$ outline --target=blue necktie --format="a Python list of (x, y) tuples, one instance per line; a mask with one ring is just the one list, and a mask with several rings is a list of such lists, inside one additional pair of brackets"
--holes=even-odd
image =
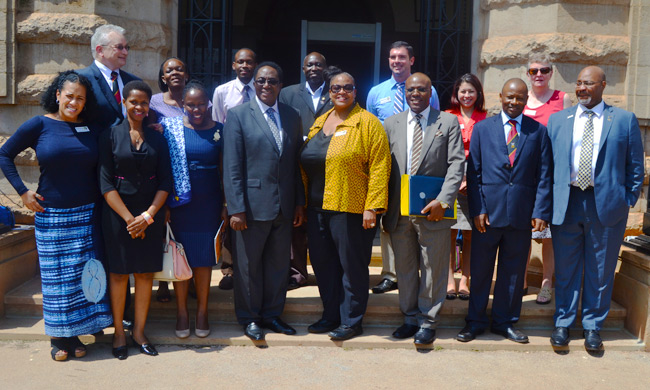
[(393, 114), (397, 114), (402, 112), (404, 109), (404, 91), (405, 83), (403, 82), (401, 83), (397, 83), (397, 90), (394, 97), (394, 109)]

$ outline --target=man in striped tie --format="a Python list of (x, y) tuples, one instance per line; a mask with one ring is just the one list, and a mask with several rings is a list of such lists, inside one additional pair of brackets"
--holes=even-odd
[[(396, 41), (390, 45), (389, 60), (389, 67), (392, 74), (391, 78), (373, 87), (368, 94), (366, 107), (368, 111), (376, 116), (383, 123), (386, 118), (404, 111), (408, 108), (405, 102), (405, 82), (411, 74), (411, 69), (415, 61), (413, 47), (405, 41)], [(382, 281), (371, 289), (373, 293), (378, 294), (397, 289), (397, 280), (393, 250), (387, 233), (382, 229), (380, 234), (383, 264), (382, 271)], [(441, 109), (435, 88), (432, 85), (428, 105), (437, 110)]]
[[(502, 113), (475, 124), (470, 146), (467, 173), (469, 211), (473, 221), (471, 265), (472, 285), (466, 325), (457, 336), (458, 341), (469, 342), (490, 327), (492, 333), (498, 334), (518, 343), (528, 343), (528, 337), (513, 325), (518, 321), (521, 309), (525, 271), (532, 231), (541, 231), (546, 227), (551, 215), (551, 187), (552, 155), (550, 141), (545, 127), (531, 118), (522, 115), (528, 96), (527, 86), (523, 80), (517, 78), (506, 81), (501, 92)], [(486, 312), (489, 299), (497, 251), (499, 255), (490, 322)]]
[[(448, 275), (448, 255), (450, 248), (449, 233), (455, 219), (442, 219), (445, 209), (453, 207), (463, 177), (465, 162), (462, 137), (456, 116), (431, 108), (429, 102), (431, 91), (431, 80), (423, 73), (414, 73), (405, 82), (405, 97), (408, 107), (406, 111), (388, 118), (384, 124), (389, 140), (392, 158), (391, 177), (389, 185), (389, 205), (382, 224), (389, 233), (395, 256), (396, 273), (400, 281), (399, 294), (400, 309), (404, 315), (404, 324), (393, 333), (394, 338), (403, 339), (414, 337), (415, 346), (431, 344), (435, 337), (439, 311), (446, 298), (446, 282)], [(421, 212), (425, 216), (400, 216), (400, 179), (402, 174), (444, 178), (444, 183), (440, 192), (433, 200), (425, 198)]]

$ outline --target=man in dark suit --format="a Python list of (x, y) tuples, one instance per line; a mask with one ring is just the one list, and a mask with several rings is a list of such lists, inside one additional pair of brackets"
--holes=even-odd
[(263, 327), (278, 333), (295, 334), (295, 330), (280, 319), (285, 303), (290, 261), (291, 228), (303, 224), (305, 195), (298, 167), (299, 152), (303, 141), (299, 115), (291, 107), (276, 101), (282, 86), (282, 70), (276, 63), (264, 62), (254, 70), (256, 99), (230, 109), (224, 132), (224, 187), (231, 227), (234, 231), (233, 239), (234, 287), (235, 312), (239, 323), (245, 327), (245, 335), (254, 340), (264, 340)]
[(125, 65), (130, 48), (125, 37), (125, 30), (121, 27), (114, 25), (104, 25), (97, 28), (91, 39), (91, 45), (94, 61), (89, 67), (79, 70), (78, 73), (87, 77), (90, 81), (99, 107), (97, 122), (106, 128), (117, 125), (125, 118), (126, 110), (122, 103), (122, 90), (125, 84), (133, 80), (141, 79), (121, 69)]
[[(392, 158), (391, 179), (389, 185), (389, 205), (383, 220), (383, 227), (389, 233), (395, 255), (395, 262), (399, 286), (399, 297), (400, 309), (404, 315), (404, 324), (393, 333), (394, 337), (401, 339), (413, 337), (416, 345), (427, 345), (434, 341), (439, 311), (445, 300), (450, 245), (449, 234), (455, 220), (442, 218), (446, 209), (453, 206), (464, 174), (465, 158), (462, 137), (456, 116), (434, 109), (428, 105), (431, 94), (431, 80), (423, 73), (415, 73), (405, 81), (405, 95), (409, 109), (386, 119), (384, 126), (388, 136)], [(422, 211), (427, 217), (400, 216), (400, 200), (401, 178), (404, 174), (445, 178), (440, 193)]]
[(601, 98), (607, 81), (602, 68), (590, 66), (581, 70), (576, 83), (576, 94), (579, 104), (552, 115), (548, 123), (548, 132), (552, 143), (554, 164), (552, 233), (556, 264), (556, 297), (555, 328), (551, 337), (551, 344), (556, 347), (566, 346), (569, 341), (569, 329), (575, 322), (582, 286), (582, 322), (585, 348), (592, 353), (602, 350), (602, 340), (599, 333), (609, 310), (619, 250), (625, 231), (629, 208), (635, 204), (639, 196), (644, 176), (642, 139), (637, 119), (633, 113), (605, 104)]
[[(323, 72), (327, 66), (325, 57), (317, 52), (312, 52), (304, 58), (302, 69), (307, 79), (306, 84), (296, 84), (282, 89), (279, 97), (279, 101), (292, 107), (299, 113), (302, 122), (303, 136), (307, 136), (316, 118), (328, 111), (332, 106)], [(293, 229), (292, 242), (291, 273), (289, 283), (289, 290), (297, 288), (307, 283), (307, 238), (305, 225)]]
[(545, 127), (532, 119), (522, 115), (528, 96), (527, 86), (523, 80), (515, 78), (507, 81), (500, 94), (502, 113), (475, 124), (470, 147), (467, 176), (469, 209), (473, 222), (471, 265), (472, 287), (466, 325), (457, 336), (458, 341), (471, 341), (488, 327), (489, 323), (486, 313), (497, 250), (499, 254), (492, 307), (491, 331), (518, 343), (528, 343), (528, 337), (512, 325), (518, 321), (521, 309), (526, 264), (531, 238), (531, 225), (533, 231), (542, 231), (551, 217), (551, 185), (552, 155), (550, 141)]

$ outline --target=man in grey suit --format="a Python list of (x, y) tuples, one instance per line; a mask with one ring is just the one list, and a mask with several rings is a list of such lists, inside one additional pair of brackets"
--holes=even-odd
[(548, 134), (552, 143), (554, 165), (553, 182), (553, 211), (551, 228), (556, 259), (556, 310), (554, 318), (556, 327), (551, 336), (551, 344), (555, 347), (565, 347), (569, 341), (569, 328), (574, 325), (581, 297), (582, 322), (585, 349), (590, 352), (600, 352), (603, 347), (599, 332), (609, 311), (619, 250), (625, 231), (629, 208), (635, 204), (639, 196), (644, 176), (643, 146), (638, 121), (633, 113), (605, 104), (601, 98), (606, 85), (606, 75), (600, 67), (588, 66), (581, 71), (576, 82), (576, 94), (579, 104), (552, 115), (548, 123)]
[[(409, 109), (386, 119), (384, 125), (389, 139), (392, 162), (388, 209), (383, 222), (384, 229), (389, 233), (395, 255), (396, 272), (399, 282), (399, 297), (400, 309), (405, 316), (404, 323), (393, 333), (394, 337), (402, 339), (413, 337), (416, 345), (426, 345), (434, 342), (437, 317), (446, 296), (446, 285), (450, 246), (449, 234), (451, 226), (456, 222), (452, 219), (442, 219), (446, 208), (453, 207), (463, 177), (465, 160), (462, 137), (456, 116), (436, 110), (428, 105), (431, 94), (431, 80), (423, 73), (415, 73), (405, 81), (405, 95)], [(400, 178), (404, 174), (445, 178), (439, 195), (420, 211), (427, 217), (400, 216)]]
[(276, 101), (282, 86), (282, 69), (274, 62), (264, 62), (254, 70), (256, 98), (230, 110), (224, 132), (224, 188), (233, 236), (234, 292), (235, 312), (239, 323), (245, 327), (245, 335), (254, 340), (264, 340), (264, 334), (261, 328), (267, 328), (277, 333), (296, 334), (295, 330), (280, 319), (285, 303), (288, 278), (292, 226), (300, 226), (304, 218), (305, 195), (298, 167), (298, 156), (303, 140), (299, 115), (292, 108)]
[[(317, 52), (312, 52), (304, 58), (302, 69), (307, 80), (304, 84), (295, 84), (282, 89), (279, 97), (279, 101), (292, 107), (299, 113), (302, 122), (303, 136), (307, 136), (316, 118), (320, 116), (333, 107), (324, 78), (324, 71), (327, 66), (325, 57)], [(292, 290), (306, 284), (308, 275), (307, 270), (307, 238), (305, 225), (293, 229), (292, 240), (291, 272), (288, 289)]]

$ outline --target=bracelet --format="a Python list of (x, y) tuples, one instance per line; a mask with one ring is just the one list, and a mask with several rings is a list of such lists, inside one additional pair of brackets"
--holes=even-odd
[(145, 211), (140, 215), (144, 218), (148, 225), (151, 225), (154, 221), (150, 214), (146, 211)]

